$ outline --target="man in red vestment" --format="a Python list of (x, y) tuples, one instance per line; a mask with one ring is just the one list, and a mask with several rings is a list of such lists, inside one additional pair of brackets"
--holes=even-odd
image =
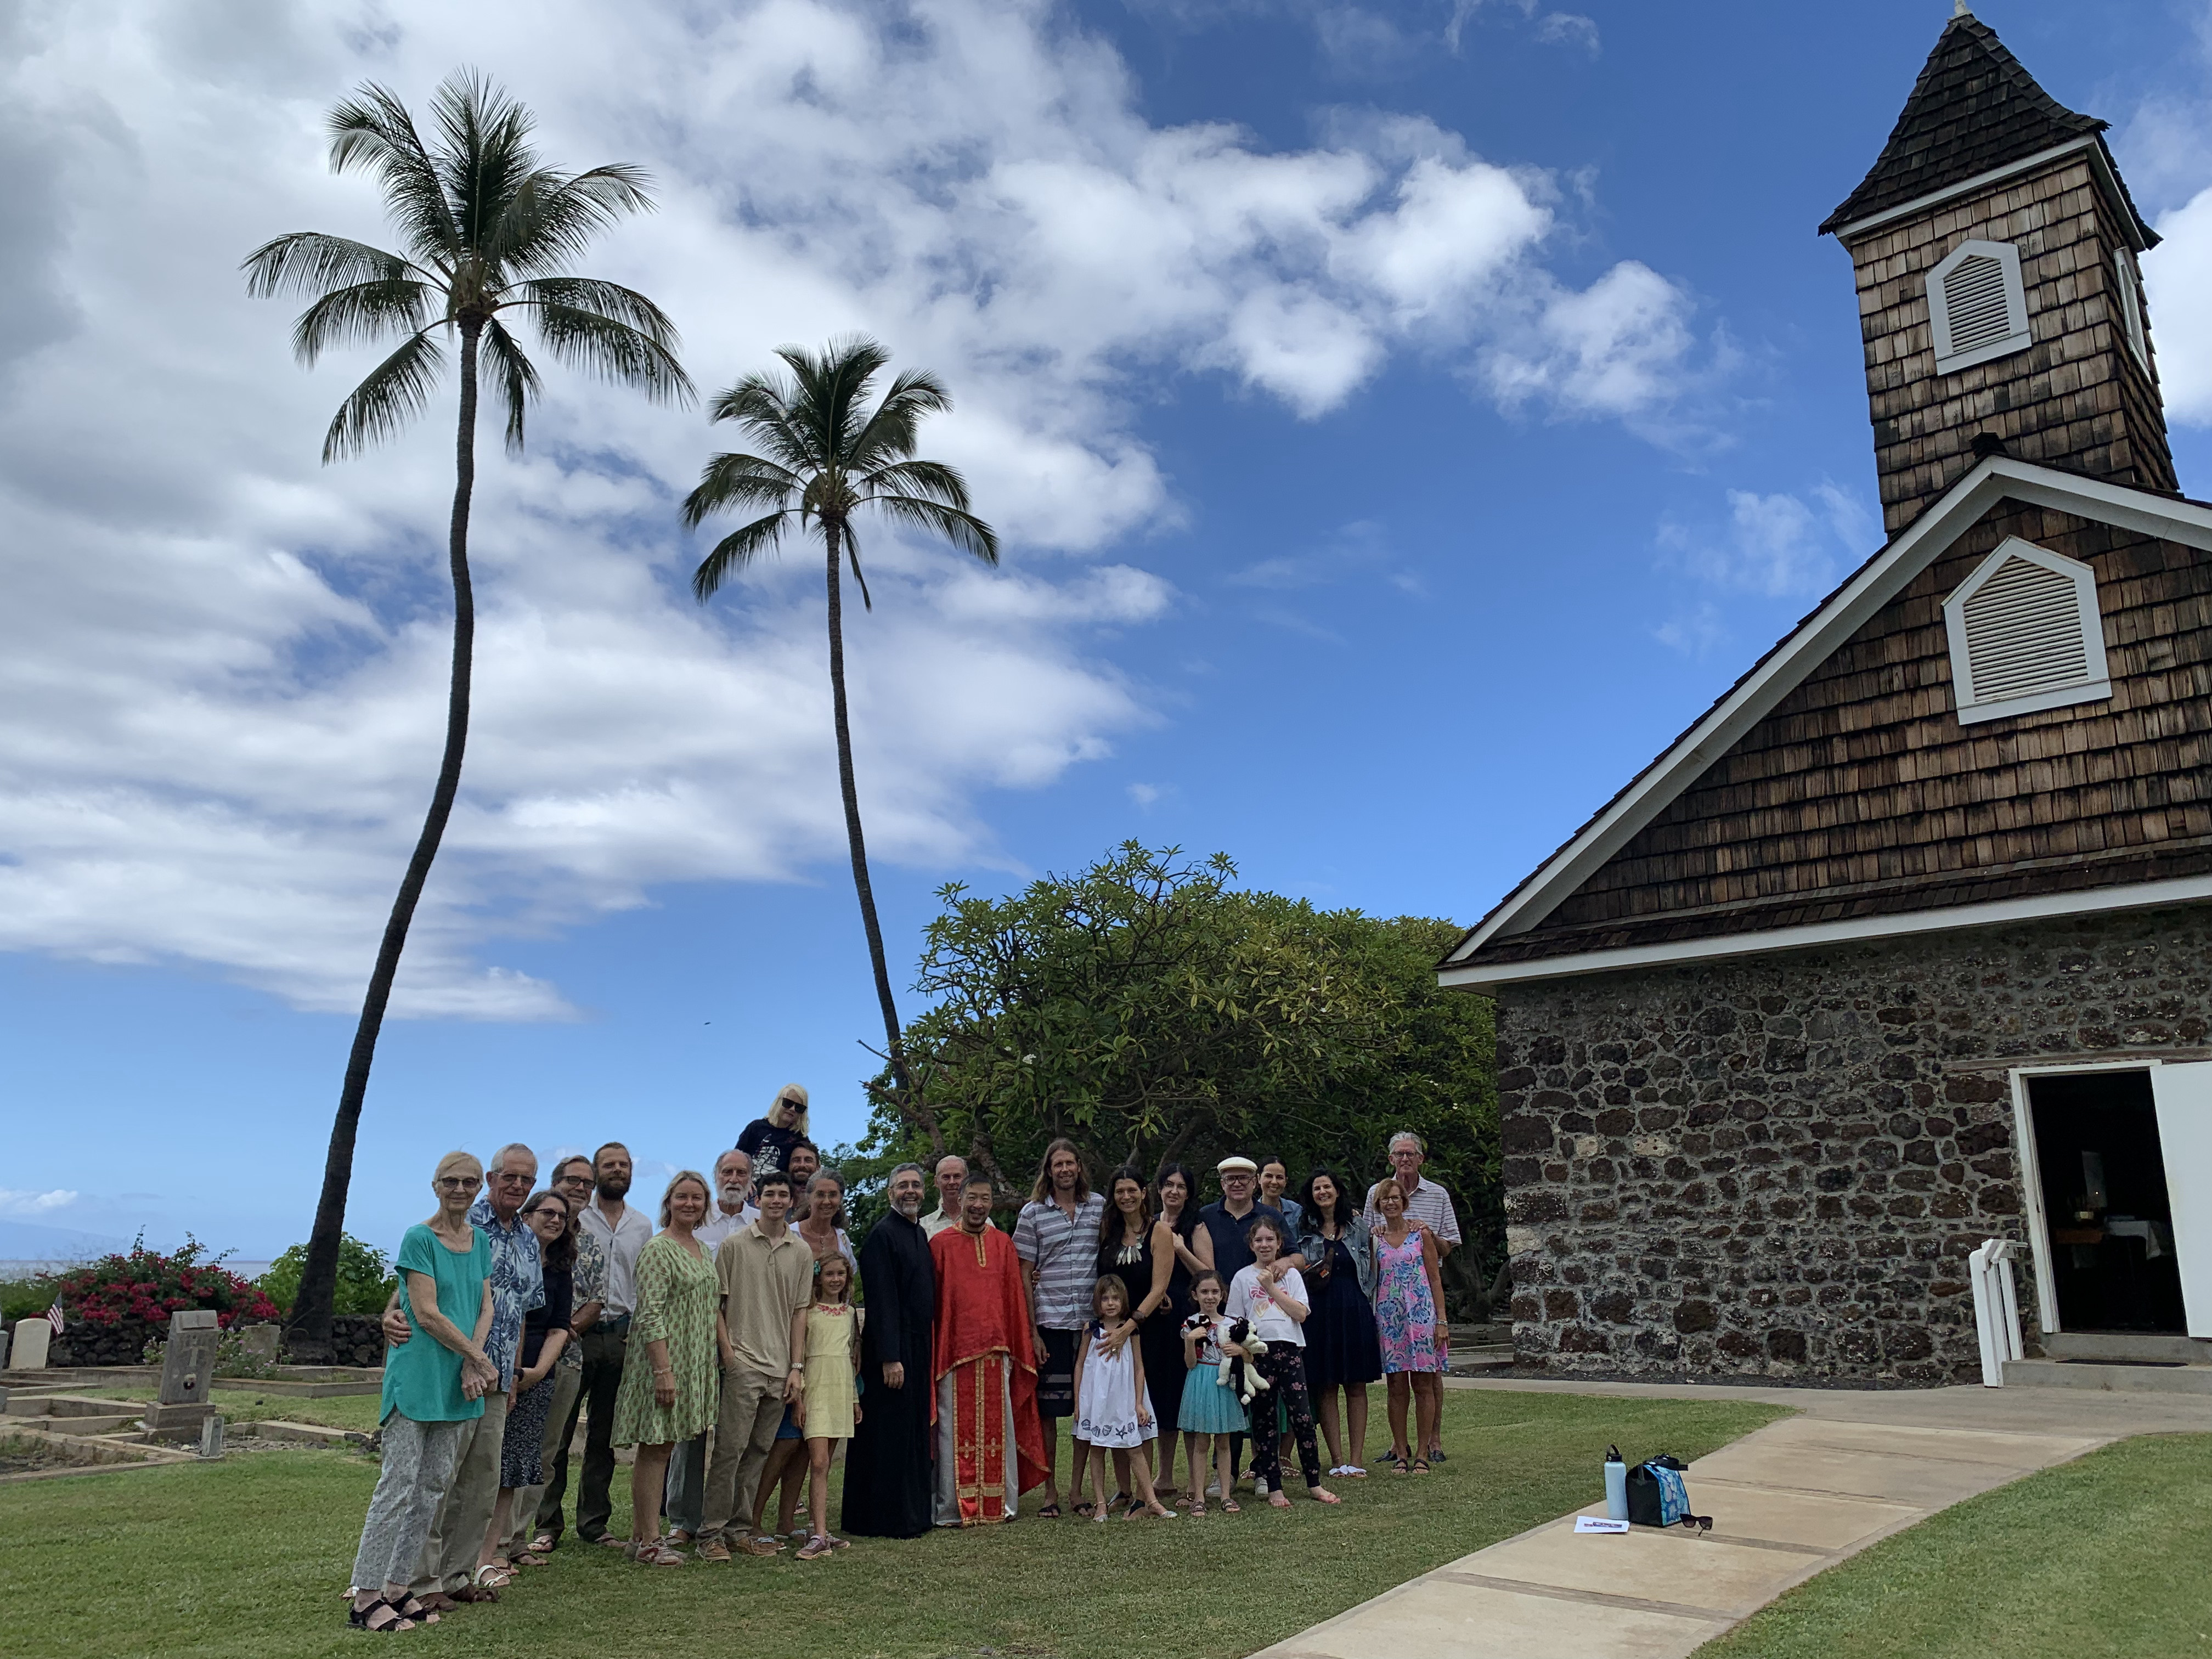
[(1033, 1489), (1045, 1480), (1042, 1434), (1036, 1407), (1036, 1367), (1032, 1329), (1012, 1239), (988, 1220), (993, 1190), (988, 1176), (971, 1175), (962, 1192), (960, 1225), (941, 1231), (930, 1243), (938, 1288), (933, 1370), (936, 1443), (934, 1521), (939, 1526), (989, 1525), (1015, 1517), (1019, 1492)]

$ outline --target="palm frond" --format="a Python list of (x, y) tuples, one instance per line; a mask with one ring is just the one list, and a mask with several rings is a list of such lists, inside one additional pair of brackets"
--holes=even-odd
[(536, 152), (527, 141), (534, 123), (530, 112), (480, 71), (464, 68), (447, 76), (433, 94), (430, 109), (441, 138), (435, 165), (453, 210), (462, 245), (479, 254), (489, 254), (498, 240), (498, 228), (525, 180), (539, 167)]
[(398, 333), (410, 333), (423, 327), (432, 316), (436, 291), (418, 280), (373, 280), (325, 294), (301, 313), (294, 326), (292, 343), (295, 356), (303, 365), (313, 366), (325, 349), (379, 341)]
[(858, 483), (863, 495), (910, 494), (965, 512), (970, 506), (969, 494), (963, 476), (950, 465), (927, 460), (901, 460), (864, 474)]
[(872, 502), (890, 517), (940, 538), (994, 566), (1000, 561), (996, 534), (988, 525), (971, 514), (936, 501), (910, 495), (885, 494), (872, 496)]
[(854, 434), (850, 449), (854, 466), (865, 470), (884, 461), (911, 456), (917, 440), (920, 422), (924, 415), (948, 411), (952, 405), (951, 397), (933, 373), (926, 370), (909, 370), (897, 376), (872, 415)]
[(375, 82), (363, 82), (352, 97), (334, 106), (326, 124), (331, 135), (329, 160), (332, 173), (342, 173), (357, 168), (374, 173), (380, 181), (388, 211), (404, 228), (406, 243), (425, 264), (435, 259), (450, 264), (462, 244), (438, 167), (426, 148), (404, 102), (389, 89)]
[(845, 527), (843, 538), (848, 563), (863, 600), (864, 611), (872, 613), (872, 599), (860, 566), (857, 536), (849, 520)]
[(527, 404), (539, 396), (543, 388), (537, 371), (510, 332), (495, 318), (487, 323), (481, 337), (482, 355), (506, 411), (505, 441), (510, 453), (520, 453), (524, 447), (525, 417)]
[(711, 420), (734, 422), (795, 473), (813, 470), (835, 459), (819, 453), (810, 433), (794, 419), (793, 406), (799, 395), (796, 386), (776, 376), (756, 372), (720, 393), (709, 407)]
[(645, 169), (629, 164), (610, 164), (570, 177), (543, 168), (523, 181), (501, 240), (500, 256), (517, 273), (550, 273), (581, 255), (595, 238), (624, 214), (652, 211), (655, 204), (647, 188), (651, 176)]
[(696, 399), (696, 388), (673, 353), (654, 338), (624, 322), (580, 307), (538, 301), (531, 307), (542, 340), (556, 359), (611, 382), (636, 387), (654, 401), (689, 403)]
[(353, 240), (317, 232), (295, 232), (279, 236), (254, 249), (242, 263), (250, 296), (260, 298), (289, 295), (319, 296), (337, 288), (373, 282), (399, 280), (410, 272), (419, 276), (428, 276), (402, 256)]
[(366, 377), (341, 405), (326, 432), (321, 456), (325, 464), (356, 453), (393, 434), (423, 409), (444, 366), (444, 353), (429, 328), (412, 336)]
[(516, 283), (511, 290), (513, 305), (547, 303), (595, 313), (633, 327), (658, 344), (672, 351), (680, 345), (680, 337), (672, 320), (653, 301), (635, 290), (612, 282), (572, 276), (554, 276), (532, 278)]
[(707, 603), (726, 579), (747, 566), (757, 556), (779, 543), (791, 515), (787, 510), (764, 516), (729, 534), (720, 542), (696, 569), (691, 586), (696, 599), (702, 604)]
[(772, 502), (788, 505), (793, 495), (803, 492), (804, 482), (789, 471), (769, 460), (749, 454), (725, 453), (713, 457), (702, 471), (700, 483), (686, 496), (681, 513), (686, 528), (696, 528), (708, 514), (737, 505), (757, 505)]

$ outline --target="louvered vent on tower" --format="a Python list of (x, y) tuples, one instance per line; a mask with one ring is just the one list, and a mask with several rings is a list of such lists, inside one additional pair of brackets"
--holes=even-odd
[(1944, 602), (1959, 719), (1967, 724), (2100, 699), (2111, 696), (2094, 571), (2087, 565), (2012, 537), (2007, 540)]
[(1927, 288), (1937, 373), (1948, 374), (2024, 350), (2033, 343), (2017, 252), (2010, 244), (1971, 240), (1961, 244), (1929, 271)]

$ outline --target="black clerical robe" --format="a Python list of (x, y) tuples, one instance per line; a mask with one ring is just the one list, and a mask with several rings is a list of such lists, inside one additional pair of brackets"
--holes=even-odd
[[(931, 1414), (935, 1278), (928, 1241), (921, 1225), (892, 1210), (878, 1223), (860, 1248), (859, 1259), (866, 1309), (862, 1343), (862, 1416), (848, 1448), (842, 1522), (844, 1532), (868, 1536), (912, 1537), (927, 1533), (932, 1523), (931, 1462), (933, 1444)], [(891, 1362), (905, 1366), (904, 1387), (893, 1390), (883, 1382), (882, 1366)]]

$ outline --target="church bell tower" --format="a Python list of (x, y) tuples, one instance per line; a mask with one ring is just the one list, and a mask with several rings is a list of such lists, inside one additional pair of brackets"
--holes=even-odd
[(2068, 110), (2046, 94), (1990, 30), (1960, 1), (1919, 75), (1887, 143), (1867, 177), (1819, 228), (1838, 238), (1855, 263), (1884, 528), (1896, 534), (1985, 454), (1995, 453), (2113, 482), (2169, 492), (2177, 489), (2136, 257), (2159, 240), (2136, 210), (2103, 138), (2107, 122)]

